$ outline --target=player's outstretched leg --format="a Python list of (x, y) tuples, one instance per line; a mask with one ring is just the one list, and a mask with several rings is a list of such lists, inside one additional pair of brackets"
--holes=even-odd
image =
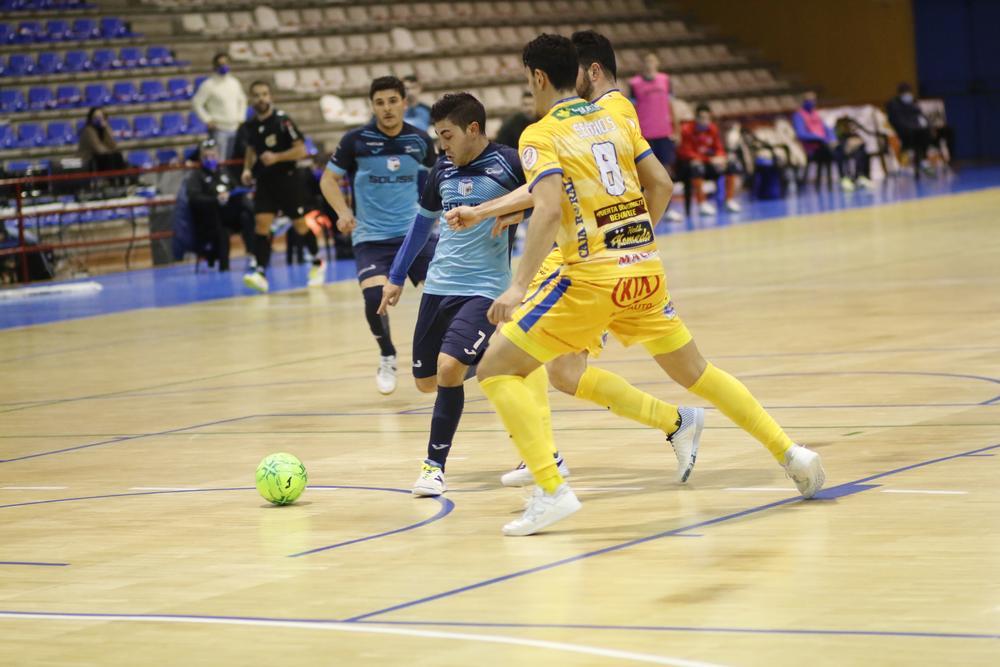
[(419, 496), (439, 496), (447, 490), (444, 473), (448, 456), (452, 447), (454, 437), (461, 419), (465, 398), (463, 383), (468, 366), (447, 354), (442, 353), (438, 355), (437, 368), (437, 395), (434, 406), (428, 441), (426, 459), (423, 461), (420, 474), (412, 489), (413, 494)]
[(307, 285), (310, 287), (322, 286), (325, 282), (326, 265), (320, 252), (318, 241), (316, 236), (303, 217), (295, 220), (293, 224), (297, 233), (303, 238), (306, 249), (309, 253), (311, 258), (311, 264), (309, 272)]
[(370, 330), (379, 346), (380, 350), (380, 363), (376, 375), (376, 384), (379, 392), (385, 396), (394, 392), (397, 386), (397, 379), (396, 350), (392, 342), (388, 315), (378, 315), (378, 309), (381, 303), (384, 279), (382, 283), (372, 284), (361, 283), (365, 307), (365, 314)]
[(262, 213), (255, 216), (255, 228), (253, 253), (256, 259), (256, 265), (251, 271), (244, 275), (243, 280), (245, 286), (258, 292), (265, 293), (269, 291), (269, 284), (266, 275), (266, 271), (269, 264), (271, 253), (271, 241), (270, 230), (273, 219), (273, 214)]
[(811, 498), (822, 488), (825, 481), (825, 472), (818, 454), (794, 443), (741, 382), (732, 376), (708, 362), (702, 356), (692, 340), (678, 350), (654, 356), (659, 365), (677, 382), (696, 395), (710, 402), (731, 420), (763, 444), (795, 483), (803, 497)]

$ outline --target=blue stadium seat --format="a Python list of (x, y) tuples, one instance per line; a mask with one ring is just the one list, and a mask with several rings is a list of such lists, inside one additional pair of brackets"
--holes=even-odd
[(96, 71), (105, 71), (110, 70), (118, 66), (118, 62), (117, 55), (114, 50), (108, 49), (95, 49), (91, 58), (91, 68)]
[(168, 94), (168, 99), (173, 100), (184, 100), (190, 98), (193, 92), (187, 79), (183, 78), (173, 78), (168, 80), (167, 86)]
[(112, 88), (112, 97), (115, 104), (132, 104), (139, 101), (139, 95), (134, 82), (131, 81), (115, 82)]
[(133, 117), (133, 136), (138, 139), (153, 138), (159, 135), (159, 127), (155, 118), (147, 115)]
[(127, 68), (135, 68), (145, 66), (147, 62), (140, 48), (134, 47), (122, 47), (119, 52), (119, 59), (120, 67)]
[(117, 117), (113, 117), (108, 120), (108, 125), (115, 139), (119, 140), (131, 138), (132, 134), (132, 130), (127, 119)]
[(172, 66), (176, 63), (173, 54), (169, 48), (165, 46), (151, 46), (147, 48), (146, 57), (147, 61), (150, 66)]
[(53, 121), (48, 124), (46, 140), (46, 145), (53, 147), (58, 147), (73, 144), (77, 142), (77, 136), (71, 123), (66, 121)]
[(32, 74), (34, 70), (34, 62), (30, 55), (24, 54), (17, 53), (9, 55), (5, 70), (6, 76), (24, 76)]
[(53, 19), (47, 22), (45, 31), (48, 41), (62, 41), (71, 39), (72, 35), (69, 23), (64, 20)]
[(23, 95), (20, 90), (11, 89), (0, 90), (0, 113), (13, 113), (22, 111), (27, 108), (27, 104)]
[(176, 136), (186, 134), (186, 124), (182, 113), (164, 113), (161, 118), (160, 136)]
[(103, 84), (88, 84), (84, 89), (84, 96), (83, 94), (84, 105), (89, 107), (98, 106), (104, 106), (110, 104), (112, 99), (111, 94), (107, 87)]
[(87, 18), (79, 18), (74, 21), (72, 29), (72, 38), (75, 40), (86, 40), (95, 39), (100, 37), (100, 33), (98, 25), (93, 19)]
[(127, 155), (127, 161), (130, 166), (138, 168), (147, 169), (151, 168), (155, 166), (154, 162), (148, 151), (140, 150), (130, 151)]
[(152, 80), (150, 81), (142, 81), (139, 90), (139, 97), (140, 101), (147, 103), (159, 102), (168, 99), (168, 94), (162, 82), (158, 80)]
[(0, 149), (8, 149), (13, 147), (15, 143), (15, 137), (13, 128), (8, 124), (4, 123), (0, 123)]
[(52, 93), (52, 89), (47, 86), (33, 87), (29, 89), (28, 96), (28, 107), (32, 110), (44, 110), (56, 107), (56, 101)]
[(57, 73), (61, 68), (61, 62), (59, 54), (55, 52), (42, 51), (37, 54), (34, 70), (36, 75), (45, 75)]
[(100, 36), (106, 39), (112, 39), (130, 37), (131, 33), (128, 27), (122, 19), (117, 17), (104, 17), (100, 19), (99, 30)]
[(77, 51), (70, 51), (65, 54), (62, 69), (66, 72), (81, 72), (91, 69), (91, 63), (90, 56), (84, 51), (75, 50)]
[(4, 170), (10, 177), (17, 177), (24, 176), (32, 166), (31, 161), (18, 160), (14, 160), (6, 163)]
[(174, 149), (160, 149), (156, 151), (156, 160), (158, 165), (162, 166), (167, 165), (179, 159), (178, 152)]
[(207, 134), (208, 129), (204, 122), (198, 117), (196, 113), (192, 111), (189, 113), (188, 118), (186, 133), (190, 135), (200, 135)]
[(56, 102), (59, 107), (64, 108), (70, 108), (78, 106), (82, 103), (82, 96), (79, 88), (74, 85), (61, 85), (57, 88), (56, 95)]
[(32, 122), (19, 124), (17, 130), (16, 148), (26, 149), (38, 147), (44, 145), (45, 138), (40, 125), (37, 123)]
[(13, 42), (26, 44), (43, 41), (45, 36), (40, 23), (37, 21), (23, 21), (18, 25)]

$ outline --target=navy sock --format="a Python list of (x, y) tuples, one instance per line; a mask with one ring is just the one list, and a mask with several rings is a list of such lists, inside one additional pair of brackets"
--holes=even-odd
[(433, 413), (427, 452), (427, 459), (439, 465), (443, 470), (456, 431), (461, 418), (464, 406), (464, 386), (460, 385), (456, 387), (438, 387)]
[(269, 234), (255, 234), (254, 241), (254, 252), (257, 262), (258, 271), (263, 272), (268, 267), (271, 253), (271, 240)]
[(388, 316), (377, 314), (382, 299), (383, 289), (380, 285), (363, 289), (363, 294), (365, 305), (365, 315), (371, 331), (379, 346), (382, 356), (395, 356), (396, 350), (391, 339)]
[(315, 264), (319, 264), (322, 260), (319, 253), (318, 239), (311, 229), (306, 232), (304, 239), (304, 244), (309, 253), (312, 255), (312, 262)]

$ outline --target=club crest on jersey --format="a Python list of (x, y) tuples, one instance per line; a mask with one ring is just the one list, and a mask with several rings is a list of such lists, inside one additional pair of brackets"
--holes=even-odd
[(530, 169), (537, 163), (538, 155), (537, 150), (531, 146), (526, 146), (521, 153), (521, 158), (524, 169)]
[(399, 170), (401, 166), (401, 162), (399, 158), (400, 157), (392, 156), (387, 158), (386, 165), (389, 171), (395, 172)]
[(458, 188), (460, 196), (467, 197), (472, 194), (474, 185), (472, 179), (461, 179), (459, 182)]

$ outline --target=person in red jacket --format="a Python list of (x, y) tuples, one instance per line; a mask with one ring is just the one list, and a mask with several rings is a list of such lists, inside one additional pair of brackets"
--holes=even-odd
[(678, 176), (684, 183), (689, 184), (691, 192), (685, 195), (692, 196), (699, 205), (699, 210), (702, 215), (716, 215), (716, 208), (707, 201), (704, 192), (704, 179), (717, 180), (721, 174), (725, 174), (725, 193), (726, 209), (731, 212), (738, 212), (741, 208), (734, 198), (739, 170), (739, 164), (728, 157), (717, 126), (712, 120), (711, 109), (705, 104), (699, 104), (696, 109), (696, 120), (681, 123), (681, 141), (677, 152)]

